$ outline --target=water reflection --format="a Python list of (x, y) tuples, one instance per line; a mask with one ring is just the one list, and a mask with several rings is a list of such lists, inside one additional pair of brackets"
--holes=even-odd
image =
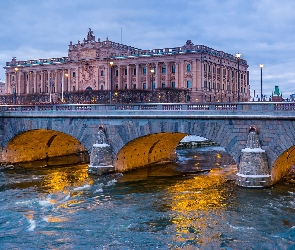
[[(192, 179), (188, 179), (168, 188), (168, 192), (171, 197), (171, 210), (176, 213), (172, 213), (173, 218), (171, 220), (176, 227), (175, 230), (176, 234), (173, 240), (178, 247), (179, 246), (183, 246), (187, 244), (200, 245), (212, 244), (215, 240), (219, 241), (221, 234), (218, 230), (218, 221), (226, 220), (225, 216), (228, 204), (233, 204), (229, 200), (234, 192), (234, 183), (231, 187), (227, 182), (232, 180), (236, 171), (235, 166), (228, 166), (225, 171), (222, 169), (217, 169), (206, 175), (196, 176)], [(219, 219), (215, 220), (214, 221), (214, 217)], [(177, 242), (181, 244), (177, 245)]]

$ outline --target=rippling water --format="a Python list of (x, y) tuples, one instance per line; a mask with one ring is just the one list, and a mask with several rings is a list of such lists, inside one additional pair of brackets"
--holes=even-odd
[(272, 249), (295, 249), (295, 176), (294, 172), (275, 186), (267, 189), (245, 189), (236, 186), (233, 180), (235, 169), (231, 157), (220, 147), (179, 150), (179, 162), (152, 166), (121, 174), (114, 174), (101, 177), (87, 175), (87, 164), (79, 164), (64, 166), (29, 165), (1, 167), (0, 173), (0, 249)]

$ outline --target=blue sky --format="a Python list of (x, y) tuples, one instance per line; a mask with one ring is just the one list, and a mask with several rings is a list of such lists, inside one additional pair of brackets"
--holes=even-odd
[(71, 40), (74, 44), (86, 37), (89, 27), (93, 30), (95, 36), (103, 41), (108, 37), (110, 41), (121, 42), (121, 27), (122, 29), (122, 43), (142, 49), (150, 49), (182, 46), (189, 38), (195, 44), (203, 45), (235, 55), (238, 51), (249, 64), (251, 96), (256, 89), (256, 94), (260, 94), (260, 63), (264, 64), (263, 73), (263, 93), (269, 96), (277, 84), (285, 97), (295, 92), (295, 0), (189, 0), (185, 1), (169, 0), (110, 0), (106, 1), (96, 0), (58, 0), (18, 0), (8, 1), (2, 0), (0, 4), (0, 69), (0, 79), (5, 80), (4, 64), (14, 56), (19, 60), (36, 59), (67, 56), (67, 49)]

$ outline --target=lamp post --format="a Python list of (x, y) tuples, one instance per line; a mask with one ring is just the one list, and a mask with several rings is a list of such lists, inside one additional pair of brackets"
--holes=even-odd
[(236, 57), (238, 61), (238, 102), (240, 102), (240, 77), (239, 66), (241, 55), (242, 54), (238, 53), (237, 52)]
[(151, 81), (152, 95), (152, 103), (154, 100), (154, 88), (153, 79), (154, 69), (153, 68), (150, 70), (151, 74)]
[(112, 104), (112, 90), (113, 92), (112, 85), (112, 71), (113, 63), (111, 60), (110, 65), (110, 72), (111, 70), (110, 75), (110, 104)]
[(261, 101), (263, 101), (263, 97), (262, 86), (262, 74), (263, 64), (260, 64), (261, 74)]

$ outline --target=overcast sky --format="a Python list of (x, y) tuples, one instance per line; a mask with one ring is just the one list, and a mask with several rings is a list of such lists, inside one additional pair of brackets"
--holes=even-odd
[(0, 0), (0, 7), (0, 79), (5, 80), (4, 64), (14, 56), (19, 60), (23, 60), (58, 57), (67, 56), (67, 49), (71, 40), (75, 45), (78, 40), (82, 41), (87, 35), (88, 29), (92, 29), (95, 36), (103, 41), (108, 37), (113, 42), (121, 42), (121, 27), (123, 44), (143, 49), (167, 48), (185, 45), (186, 40), (190, 40), (196, 45), (203, 45), (232, 54), (241, 53), (243, 59), (247, 60), (249, 66), (251, 93), (256, 89), (256, 94), (260, 94), (260, 63), (264, 64), (263, 71), (263, 93), (269, 96), (277, 84), (285, 97), (295, 92), (295, 0), (289, 0), (178, 0), (106, 0), (42, 0)]

